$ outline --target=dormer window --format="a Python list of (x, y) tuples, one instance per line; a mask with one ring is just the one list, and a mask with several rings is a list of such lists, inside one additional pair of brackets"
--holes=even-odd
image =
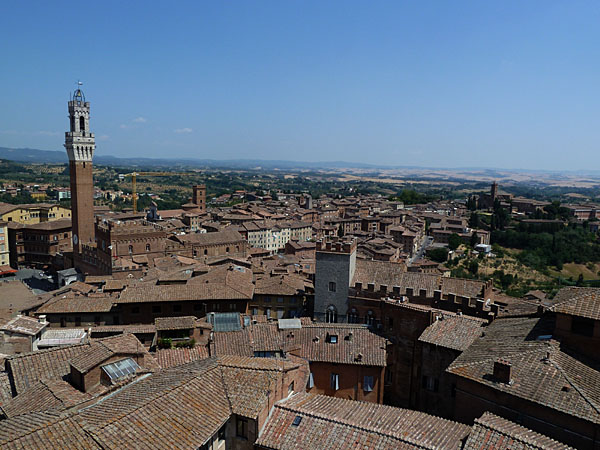
[(102, 370), (107, 374), (112, 382), (115, 382), (123, 378), (136, 372), (140, 368), (138, 364), (131, 358), (128, 358), (118, 361), (102, 366)]

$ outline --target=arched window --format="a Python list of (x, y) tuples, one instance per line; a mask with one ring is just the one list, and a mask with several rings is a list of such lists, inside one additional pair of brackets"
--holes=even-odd
[(351, 323), (358, 323), (359, 318), (357, 309), (356, 308), (352, 308), (349, 313), (348, 316), (348, 322)]
[(230, 252), (230, 248), (228, 247), (226, 247), (226, 253), (229, 253)]
[(128, 248), (129, 254), (132, 254), (133, 252), (133, 246), (131, 245), (130, 244)]
[(79, 127), (81, 132), (85, 132), (85, 118), (82, 116), (80, 116), (79, 119)]
[(372, 310), (369, 310), (366, 315), (365, 318), (365, 324), (369, 325), (370, 326), (374, 324), (375, 318)]
[(151, 249), (150, 244), (146, 244), (146, 251), (149, 252), (150, 250)]
[(332, 305), (331, 305), (327, 308), (326, 313), (326, 322), (329, 323), (337, 323), (337, 309)]
[(208, 251), (207, 253), (207, 249), (204, 249), (204, 255), (207, 255)]

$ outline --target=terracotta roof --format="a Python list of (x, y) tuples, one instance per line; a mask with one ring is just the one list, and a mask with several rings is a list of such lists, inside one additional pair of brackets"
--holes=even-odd
[(257, 370), (232, 366), (226, 366), (222, 365), (221, 368), (224, 384), (231, 407), (232, 413), (245, 417), (256, 419), (263, 409), (265, 409), (268, 403), (270, 394), (276, 389), (276, 381), (282, 377), (278, 371), (268, 370)]
[[(304, 393), (299, 393), (277, 403), (265, 425), (257, 442), (257, 446), (271, 449), (344, 448), (383, 448), (411, 449), (415, 448), (436, 449), (461, 449), (462, 441), (469, 433), (469, 426), (414, 411), (370, 403)], [(292, 423), (300, 420), (296, 426)]]
[(210, 245), (215, 245), (232, 244), (244, 241), (242, 235), (238, 232), (234, 230), (224, 230), (224, 231), (205, 233), (194, 233), (176, 236), (175, 239), (181, 241), (179, 242), (192, 244), (197, 246)]
[(141, 366), (149, 368), (159, 368), (151, 363), (155, 360), (151, 358), (143, 344), (132, 334), (122, 334), (92, 341), (86, 349), (69, 360), (70, 364), (80, 372), (84, 373), (111, 357), (118, 355), (140, 355), (145, 357), (145, 363), (139, 363)]
[(42, 222), (35, 224), (30, 224), (24, 226), (28, 229), (39, 230), (44, 230), (48, 231), (57, 230), (68, 229), (72, 228), (72, 223), (70, 218), (64, 218), (60, 219)]
[(246, 330), (238, 330), (240, 331), (222, 332), (215, 332), (213, 336), (214, 355), (235, 355), (252, 357), (254, 354), (249, 338), (248, 334)]
[(444, 295), (450, 293), (470, 297), (475, 297), (480, 296), (485, 282), (474, 280), (442, 277), (440, 274), (432, 274), (416, 272), (405, 272), (405, 265), (397, 263), (382, 261), (361, 260), (357, 259), (355, 273), (351, 283), (353, 287), (357, 281), (363, 284), (363, 290), (369, 283), (373, 283), (377, 292), (381, 285), (386, 285), (390, 289), (394, 286), (399, 286), (401, 289), (401, 295), (406, 295), (406, 288), (412, 288), (416, 296), (422, 288), (427, 291), (427, 296), (432, 297), (435, 290), (441, 290)]
[(40, 380), (61, 379), (70, 373), (69, 359), (77, 355), (89, 347), (89, 344), (81, 344), (59, 348), (55, 348), (17, 355), (7, 359), (6, 364), (15, 388), (16, 395), (23, 392)]
[(457, 278), (445, 277), (441, 277), (441, 290), (443, 294), (452, 293), (463, 296), (472, 297), (480, 297), (485, 283), (481, 281)]
[(191, 349), (185, 348), (161, 349), (157, 351), (155, 357), (159, 365), (164, 369), (172, 367), (184, 365), (193, 361), (205, 359), (209, 357), (207, 346), (197, 345)]
[(17, 395), (22, 393), (39, 381), (64, 379), (70, 372), (70, 361), (74, 359), (76, 363), (83, 371), (94, 361), (98, 361), (100, 355), (111, 354), (144, 354), (144, 362), (139, 365), (152, 368), (158, 367), (140, 342), (132, 335), (119, 335), (112, 337), (96, 340), (89, 343), (60, 347), (12, 356), (6, 360), (6, 365)]
[(91, 399), (91, 395), (82, 392), (72, 386), (69, 382), (62, 380), (48, 380), (38, 382), (24, 392), (18, 395), (3, 405), (2, 408), (3, 413), (9, 418), (24, 414), (28, 414), (32, 412), (52, 410), (56, 411), (64, 409)]
[(103, 288), (104, 291), (112, 291), (117, 290), (119, 291), (124, 289), (129, 283), (125, 280), (107, 280), (104, 285)]
[(92, 336), (93, 337), (94, 333), (119, 333), (142, 334), (146, 334), (155, 333), (156, 329), (155, 324), (140, 324), (138, 325), (111, 325), (95, 326), (91, 328)]
[(548, 450), (567, 450), (571, 448), (544, 435), (532, 431), (526, 428), (486, 411), (481, 418), (476, 419), (463, 450), (482, 450), (494, 448), (505, 448), (513, 450), (547, 449)]
[(56, 412), (48, 411), (44, 412), (36, 412), (2, 421), (0, 429), (0, 448), (13, 450), (32, 449), (61, 449), (72, 448), (75, 443), (79, 449), (98, 449), (102, 448), (83, 428), (71, 415), (66, 417)]
[(600, 320), (600, 288), (568, 288), (560, 291), (555, 298), (555, 302), (551, 310), (558, 313), (588, 318), (595, 320)]
[(0, 327), (0, 330), (9, 332), (29, 335), (34, 336), (47, 326), (47, 323), (40, 323), (37, 319), (24, 316), (17, 316), (4, 325)]
[(197, 448), (203, 445), (230, 417), (230, 407), (215, 360), (207, 359), (192, 370), (169, 369), (127, 385), (113, 395), (79, 413), (77, 418), (104, 448), (131, 448), (133, 443), (140, 448)]
[(419, 338), (419, 341), (455, 350), (462, 351), (466, 350), (482, 333), (482, 327), (487, 321), (466, 316), (448, 315), (442, 315), (443, 319), (434, 321), (430, 326), (426, 328)]
[(79, 313), (110, 312), (117, 298), (108, 294), (104, 295), (101, 294), (92, 296), (78, 295), (71, 293), (66, 294), (52, 298), (36, 310), (36, 315), (43, 314)]
[(157, 331), (170, 330), (191, 329), (195, 328), (196, 316), (183, 316), (181, 317), (160, 317), (155, 319), (155, 326)]
[[(546, 339), (552, 334), (554, 327), (554, 320), (551, 316), (540, 318), (517, 318), (497, 319), (485, 329), (485, 335), (479, 338), (450, 365), (447, 371), (457, 376), (462, 377), (515, 397), (528, 400), (546, 407), (596, 423), (600, 423), (600, 367), (584, 358), (559, 347), (558, 342)], [(494, 362), (500, 358), (512, 363), (511, 374), (512, 384), (497, 382), (493, 376)]]
[[(378, 366), (386, 366), (386, 340), (370, 331), (366, 326), (358, 325), (343, 325), (323, 324), (303, 325), (301, 329), (287, 330), (279, 330), (276, 323), (262, 323), (248, 326), (240, 331), (214, 332), (214, 351), (216, 355), (229, 355), (252, 356), (258, 351), (277, 351), (284, 350), (301, 357), (311, 362), (329, 362), (343, 364)], [(337, 336), (337, 343), (329, 343), (329, 336)]]
[(289, 296), (300, 295), (305, 292), (305, 279), (294, 275), (289, 275), (279, 275), (264, 277), (256, 280), (255, 285), (255, 294), (270, 295), (278, 296), (279, 295)]
[(7, 401), (13, 398), (13, 393), (10, 381), (10, 377), (8, 373), (3, 370), (0, 374), (0, 407)]
[(128, 287), (123, 291), (115, 303), (142, 303), (172, 301), (209, 300), (247, 300), (252, 298), (252, 296), (237, 290), (229, 286), (218, 283), (204, 283), (206, 284), (184, 285), (148, 285)]
[(250, 269), (234, 264), (227, 264), (212, 268), (207, 273), (191, 278), (186, 285), (200, 286), (207, 285), (221, 285), (233, 290), (237, 291), (248, 298), (253, 296), (255, 288), (253, 282), (253, 274)]

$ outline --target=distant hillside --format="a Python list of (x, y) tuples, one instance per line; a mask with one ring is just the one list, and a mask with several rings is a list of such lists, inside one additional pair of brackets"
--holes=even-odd
[(13, 149), (13, 148), (0, 147), (0, 159), (10, 160), (19, 162), (36, 163), (64, 163), (68, 162), (66, 151), (61, 152), (57, 151), (42, 150), (26, 148)]
[[(340, 161), (326, 162), (305, 162), (274, 160), (243, 159), (229, 160), (219, 160), (184, 158), (163, 159), (155, 158), (121, 158), (109, 155), (96, 155), (93, 163), (105, 165), (140, 166), (150, 167), (182, 165), (196, 167), (243, 169), (261, 168), (266, 169), (314, 169), (353, 168), (357, 169), (376, 168), (379, 166), (360, 163), (352, 163)], [(0, 147), (0, 159), (31, 163), (68, 163), (66, 151), (57, 151), (22, 148), (16, 149)]]

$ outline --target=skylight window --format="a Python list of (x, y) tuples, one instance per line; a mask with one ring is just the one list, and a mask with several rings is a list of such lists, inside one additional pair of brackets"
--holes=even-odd
[(125, 377), (136, 372), (140, 367), (132, 358), (128, 358), (108, 364), (102, 367), (103, 371), (110, 377), (111, 381), (115, 381)]
[(292, 425), (297, 426), (301, 423), (302, 417), (300, 416), (296, 416), (292, 424)]

